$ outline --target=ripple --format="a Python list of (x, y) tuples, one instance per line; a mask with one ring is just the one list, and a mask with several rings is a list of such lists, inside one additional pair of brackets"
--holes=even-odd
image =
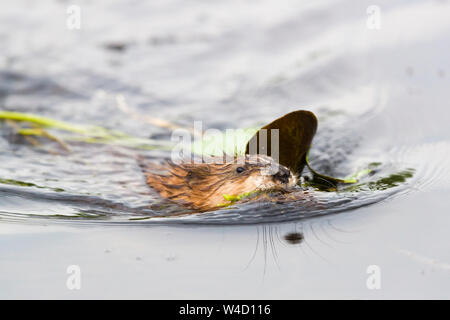
[(335, 192), (324, 192), (309, 188), (296, 190), (289, 195), (289, 199), (279, 197), (275, 195), (271, 201), (262, 201), (258, 200), (235, 204), (230, 207), (211, 212), (193, 214), (190, 210), (183, 209), (174, 204), (161, 203), (154, 202), (149, 205), (141, 207), (132, 207), (116, 202), (93, 196), (61, 194), (49, 191), (41, 192), (24, 192), (20, 186), (14, 189), (10, 187), (0, 189), (1, 198), (6, 200), (2, 205), (3, 209), (0, 215), (1, 219), (9, 221), (20, 221), (32, 222), (38, 220), (44, 220), (48, 222), (65, 223), (136, 224), (185, 224), (218, 225), (253, 224), (291, 221), (351, 210), (380, 202), (396, 195), (404, 194), (412, 190), (409, 181), (414, 175), (414, 170), (406, 170), (385, 176), (386, 170), (382, 170), (364, 181)]
[(0, 153), (3, 165), (0, 169), (0, 220), (27, 223), (43, 223), (127, 225), (179, 224), (216, 225), (256, 224), (292, 221), (352, 210), (419, 191), (432, 189), (449, 183), (449, 169), (442, 165), (442, 159), (449, 159), (450, 145), (447, 141), (412, 146), (392, 147), (377, 151), (371, 146), (367, 154), (363, 152), (361, 136), (348, 129), (347, 121), (343, 121), (340, 127), (323, 127), (315, 139), (310, 158), (314, 168), (320, 172), (336, 176), (346, 176), (357, 170), (372, 167), (371, 173), (361, 178), (357, 184), (341, 186), (335, 191), (323, 192), (310, 187), (294, 190), (287, 199), (275, 195), (268, 201), (245, 201), (213, 212), (197, 213), (161, 199), (147, 186), (134, 156), (125, 150), (112, 149), (106, 146), (77, 145), (69, 156), (40, 153), (26, 145), (9, 144), (8, 149)]

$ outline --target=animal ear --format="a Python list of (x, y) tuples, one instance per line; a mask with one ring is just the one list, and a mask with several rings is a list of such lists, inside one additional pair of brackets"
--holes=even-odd
[(193, 166), (188, 169), (186, 177), (187, 177), (191, 179), (202, 179), (209, 176), (210, 174), (210, 170), (209, 166), (205, 165), (196, 165), (198, 166)]

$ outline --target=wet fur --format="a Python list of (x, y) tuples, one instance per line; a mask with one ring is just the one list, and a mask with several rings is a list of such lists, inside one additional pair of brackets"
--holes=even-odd
[[(161, 166), (146, 166), (144, 169), (147, 184), (155, 190), (163, 197), (200, 211), (205, 211), (217, 209), (220, 204), (226, 202), (223, 196), (225, 194), (237, 196), (237, 195), (256, 190), (279, 189), (285, 188), (287, 184), (274, 179), (272, 175), (264, 175), (261, 170), (267, 170), (274, 162), (270, 157), (260, 156), (247, 156), (245, 157), (235, 158), (233, 163), (220, 163), (223, 158), (212, 158), (206, 163), (186, 163), (176, 164), (169, 161)], [(238, 174), (236, 170), (238, 167), (242, 167), (246, 170)], [(290, 185), (296, 180), (290, 179)]]

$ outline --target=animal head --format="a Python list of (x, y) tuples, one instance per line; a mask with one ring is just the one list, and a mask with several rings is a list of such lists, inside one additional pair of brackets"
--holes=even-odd
[(192, 163), (188, 162), (176, 164), (169, 161), (163, 168), (165, 174), (146, 172), (147, 182), (152, 188), (159, 192), (162, 197), (175, 201), (181, 202), (189, 206), (202, 210), (209, 210), (215, 208), (224, 201), (224, 195), (230, 195), (235, 196), (259, 190), (282, 189), (295, 185), (297, 179), (291, 173), (289, 169), (275, 162), (271, 157), (260, 155), (247, 155), (233, 158), (232, 161), (224, 161), (223, 157), (212, 157), (201, 163)]

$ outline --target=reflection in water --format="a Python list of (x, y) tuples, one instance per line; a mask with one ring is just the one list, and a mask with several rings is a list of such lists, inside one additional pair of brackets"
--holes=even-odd
[[(335, 226), (330, 219), (319, 219), (317, 220), (308, 220), (286, 224), (268, 224), (256, 226), (256, 237), (254, 249), (244, 269), (248, 269), (255, 261), (263, 260), (263, 277), (265, 276), (268, 266), (272, 261), (277, 270), (281, 270), (285, 263), (280, 252), (293, 256), (291, 249), (299, 252), (298, 259), (303, 260), (311, 255), (327, 263), (331, 263), (324, 254), (321, 253), (316, 244), (320, 244), (331, 250), (335, 244), (347, 244), (348, 242), (341, 240), (339, 235), (346, 236), (353, 233), (352, 231), (344, 230)], [(258, 261), (255, 265), (259, 265)]]
[(274, 262), (277, 266), (279, 268), (278, 262), (277, 245), (282, 244), (279, 234), (279, 230), (278, 226), (268, 225), (264, 225), (260, 226), (257, 226), (256, 230), (257, 234), (255, 248), (251, 257), (246, 267), (246, 270), (254, 260), (257, 254), (260, 249), (260, 245), (262, 251), (264, 264), (263, 275), (264, 276), (266, 272), (268, 255), (268, 249), (270, 249), (271, 256)]
[(300, 244), (304, 238), (303, 234), (298, 232), (291, 232), (284, 235), (284, 240), (285, 238), (286, 242), (293, 245)]

